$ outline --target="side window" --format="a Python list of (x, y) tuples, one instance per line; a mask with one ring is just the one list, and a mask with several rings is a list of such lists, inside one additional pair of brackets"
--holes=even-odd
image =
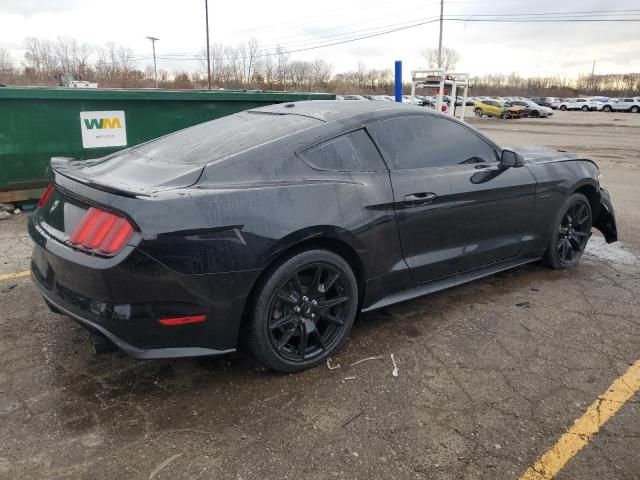
[(365, 131), (361, 129), (356, 131), (334, 138), (302, 152), (302, 157), (314, 168), (322, 170), (351, 171), (375, 171), (387, 169), (377, 149)]
[(491, 145), (467, 128), (447, 118), (420, 116), (410, 116), (390, 119), (372, 124), (367, 127), (378, 145), (391, 169), (412, 169), (430, 167), (441, 167), (472, 163), (497, 162), (497, 154)]

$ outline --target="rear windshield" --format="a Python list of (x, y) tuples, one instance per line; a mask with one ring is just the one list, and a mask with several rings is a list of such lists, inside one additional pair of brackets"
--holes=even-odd
[(153, 141), (118, 152), (103, 158), (93, 165), (103, 165), (114, 162), (119, 163), (133, 157), (137, 158), (144, 157), (150, 165), (158, 163), (204, 165), (244, 151), (257, 146), (320, 124), (319, 120), (298, 115), (265, 113), (247, 111), (203, 123), (165, 136)]

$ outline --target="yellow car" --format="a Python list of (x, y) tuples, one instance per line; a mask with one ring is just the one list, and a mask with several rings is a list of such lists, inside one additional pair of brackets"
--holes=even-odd
[(497, 100), (489, 99), (483, 99), (476, 102), (474, 106), (474, 112), (476, 116), (480, 117), (484, 115), (491, 117), (499, 117), (504, 119), (515, 118), (519, 118), (523, 115), (525, 108), (520, 106), (512, 106), (509, 104), (504, 105)]

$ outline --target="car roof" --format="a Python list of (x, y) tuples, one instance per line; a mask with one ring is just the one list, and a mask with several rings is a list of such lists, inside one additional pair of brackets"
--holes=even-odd
[(309, 117), (326, 122), (330, 122), (361, 115), (366, 117), (367, 115), (382, 111), (393, 113), (393, 111), (403, 112), (416, 110), (426, 113), (422, 107), (393, 102), (349, 102), (330, 100), (313, 100), (271, 105), (257, 108), (248, 111), (252, 112), (256, 112), (285, 115), (296, 115)]

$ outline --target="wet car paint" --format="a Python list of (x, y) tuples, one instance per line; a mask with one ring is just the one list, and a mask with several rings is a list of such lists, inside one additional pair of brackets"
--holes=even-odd
[[(610, 219), (601, 223), (610, 241), (616, 224), (608, 196), (599, 192), (597, 167), (592, 161), (551, 152), (535, 155), (524, 150), (525, 166), (504, 170), (493, 164), (481, 170), (472, 166), (431, 184), (438, 193), (438, 201), (428, 205), (400, 205), (394, 189), (398, 183), (388, 171), (346, 172), (317, 170), (301, 159), (299, 153), (310, 146), (384, 118), (402, 115), (439, 115), (417, 108), (393, 105), (346, 107), (353, 110), (340, 114), (340, 102), (314, 102), (314, 106), (304, 105), (269, 107), (261, 110), (279, 115), (302, 115), (318, 119), (318, 126), (240, 153), (230, 162), (216, 162), (204, 166), (197, 182), (187, 187), (119, 193), (118, 185), (103, 185), (100, 178), (80, 179), (64, 161), (54, 165), (54, 183), (60, 195), (35, 212), (28, 227), (36, 244), (32, 264), (34, 279), (50, 305), (101, 333), (132, 356), (143, 358), (222, 354), (236, 349), (248, 303), (268, 268), (293, 249), (314, 245), (338, 251), (351, 263), (360, 283), (362, 310), (368, 310), (427, 293), (540, 258), (546, 246), (555, 213), (567, 195), (582, 188), (598, 206), (603, 198)], [(55, 200), (59, 212), (66, 211), (61, 201), (83, 206), (94, 205), (125, 215), (137, 229), (130, 244), (113, 258), (85, 254), (51, 235), (45, 230)], [(164, 315), (206, 314), (207, 322), (170, 328), (157, 322)], [(429, 232), (448, 232), (452, 235), (438, 235), (435, 242)], [(415, 241), (410, 252), (402, 239)]]

